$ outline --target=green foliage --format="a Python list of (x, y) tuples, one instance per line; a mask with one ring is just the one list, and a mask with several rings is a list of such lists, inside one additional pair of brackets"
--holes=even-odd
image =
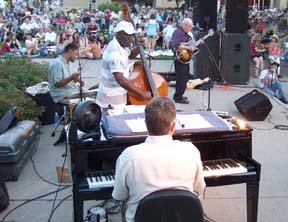
[(114, 2), (110, 3), (105, 3), (98, 5), (98, 7), (97, 8), (102, 11), (104, 11), (106, 9), (111, 9), (109, 10), (116, 12), (114, 13), (118, 13), (121, 10), (122, 4), (117, 2)]
[(41, 114), (39, 109), (35, 102), (27, 95), (22, 91), (23, 83), (24, 83), (28, 86), (34, 85), (42, 81), (47, 81), (48, 65), (34, 62), (27, 58), (12, 58), (2, 58), (0, 61), (0, 116), (4, 115), (3, 114), (14, 106), (17, 106), (20, 112), (20, 119), (24, 119), (37, 120)]

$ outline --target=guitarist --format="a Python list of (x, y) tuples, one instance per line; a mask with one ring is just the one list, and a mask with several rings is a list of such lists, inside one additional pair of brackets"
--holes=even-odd
[[(174, 52), (174, 57), (175, 57), (174, 61), (175, 71), (176, 85), (175, 92), (173, 98), (176, 103), (185, 104), (189, 104), (188, 98), (183, 96), (185, 92), (186, 88), (186, 84), (189, 79), (190, 71), (190, 67), (189, 63), (185, 63), (187, 64), (181, 62), (176, 59), (176, 50), (188, 50), (192, 52), (196, 50), (196, 47), (192, 46), (188, 44), (191, 40), (192, 39), (191, 35), (187, 34), (192, 31), (193, 25), (193, 21), (189, 18), (184, 18), (180, 27), (179, 27), (173, 32), (172, 39), (172, 44)], [(202, 42), (204, 41), (200, 40), (200, 44), (204, 43)]]
[(100, 79), (99, 88), (96, 99), (96, 103), (103, 109), (110, 107), (115, 108), (121, 108), (127, 104), (127, 91), (131, 92), (141, 98), (150, 100), (152, 96), (150, 91), (144, 91), (138, 88), (131, 83), (128, 79), (129, 75), (129, 59), (135, 58), (139, 53), (139, 48), (131, 48), (134, 38), (135, 30), (132, 24), (126, 21), (120, 21), (117, 25), (115, 29), (115, 36), (111, 42), (110, 41), (103, 55), (102, 60), (101, 76)]

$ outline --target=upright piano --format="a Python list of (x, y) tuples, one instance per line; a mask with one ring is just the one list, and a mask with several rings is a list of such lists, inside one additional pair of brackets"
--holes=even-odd
[[(177, 131), (172, 138), (183, 141), (191, 141), (200, 151), (203, 164), (205, 179), (207, 187), (246, 183), (247, 222), (256, 222), (257, 220), (260, 172), (262, 166), (252, 158), (252, 129), (247, 127), (243, 129), (234, 128), (221, 130), (217, 129), (185, 131)], [(79, 140), (70, 141), (71, 163), (71, 167), (73, 182), (73, 198), (74, 220), (76, 222), (83, 221), (83, 203), (87, 200), (104, 200), (112, 198), (112, 194), (114, 178), (114, 171), (117, 158), (125, 148), (145, 141), (146, 136), (138, 136), (128, 137), (112, 137), (104, 140), (90, 141), (77, 141)]]

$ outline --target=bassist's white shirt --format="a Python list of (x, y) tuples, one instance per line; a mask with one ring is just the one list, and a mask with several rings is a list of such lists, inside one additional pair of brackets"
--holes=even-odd
[(99, 85), (99, 89), (97, 94), (96, 103), (102, 108), (107, 108), (110, 104), (113, 108), (118, 107), (125, 106), (127, 102), (127, 91), (121, 86), (117, 82), (113, 73), (119, 72), (122, 73), (125, 78), (129, 78), (129, 56), (131, 52), (128, 48), (123, 48), (119, 43), (115, 37), (108, 45), (103, 55), (102, 59), (101, 76)]

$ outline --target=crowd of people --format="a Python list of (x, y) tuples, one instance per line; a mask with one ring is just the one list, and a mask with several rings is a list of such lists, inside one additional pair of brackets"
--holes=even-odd
[[(78, 57), (92, 59), (97, 59), (101, 58), (109, 43), (115, 35), (115, 30), (117, 25), (121, 19), (121, 11), (115, 12), (108, 9), (101, 11), (97, 9), (89, 10), (79, 10), (75, 9), (67, 10), (63, 7), (63, 1), (39, 0), (14, 0), (9, 3), (0, 0), (0, 40), (3, 42), (0, 50), (0, 56), (20, 56), (25, 55), (29, 57), (33, 57), (41, 55), (46, 56), (50, 54), (55, 57), (64, 53), (65, 46), (72, 43), (78, 46)], [(277, 74), (277, 78), (281, 78), (282, 75), (280, 67), (281, 60), (288, 62), (288, 17), (286, 12), (274, 9), (260, 11), (255, 8), (249, 11), (249, 20), (247, 32), (251, 37), (251, 59), (254, 63), (254, 77), (259, 78), (264, 67), (264, 61), (267, 60), (271, 63), (278, 63)], [(167, 55), (173, 56), (172, 48), (175, 47), (173, 40), (173, 34), (177, 28), (182, 26), (182, 22), (187, 18), (194, 17), (190, 11), (163, 9), (154, 9), (150, 7), (142, 7), (134, 5), (137, 7), (132, 8), (130, 16), (133, 21), (137, 36), (141, 39), (144, 39), (144, 48), (146, 52), (155, 56), (154, 52), (158, 49), (168, 53)], [(179, 85), (183, 78), (180, 78), (176, 87), (175, 101), (188, 104), (181, 96), (185, 90), (185, 84)], [(225, 27), (225, 10), (222, 9), (219, 14), (217, 27), (221, 28)], [(177, 60), (175, 64), (175, 69), (179, 69), (179, 72), (183, 72), (183, 64), (178, 65)], [(193, 35), (190, 29), (187, 33), (193, 40)], [(184, 72), (189, 74), (189, 70)]]
[[(281, 102), (288, 104), (288, 101), (285, 99), (282, 84), (279, 80), (282, 76), (280, 67), (281, 61), (287, 61), (281, 64), (285, 66), (288, 62), (288, 25), (287, 14), (282, 11), (274, 9), (275, 10), (268, 10), (260, 12), (256, 10), (250, 12), (249, 25), (248, 33), (251, 37), (251, 53), (250, 51), (251, 60), (255, 63), (254, 72), (255, 78), (259, 78), (259, 87), (264, 89), (263, 90), (267, 93), (273, 96), (277, 96)], [(266, 59), (269, 63), (269, 67), (265, 67), (264, 62)]]
[[(0, 8), (0, 41), (7, 42), (8, 46), (14, 34), (16, 38), (21, 44), (17, 45), (17, 50), (11, 48), (11, 50), (7, 47), (3, 47), (0, 53), (1, 55), (22, 54), (26, 54), (32, 57), (35, 53), (34, 47), (37, 51), (37, 56), (43, 48), (48, 48), (48, 50), (56, 56), (63, 53), (64, 46), (70, 43), (77, 44), (80, 48), (80, 56), (85, 56), (89, 58), (100, 58), (102, 55), (108, 43), (114, 36), (116, 24), (121, 16), (121, 12), (115, 12), (108, 9), (101, 11), (97, 9), (93, 10), (77, 10), (75, 9), (67, 10), (63, 7), (51, 8), (51, 1), (45, 0), (34, 0), (28, 1), (28, 6), (23, 0), (17, 0), (12, 4), (6, 5), (5, 10)], [(152, 53), (159, 47), (167, 49), (171, 49), (171, 45), (172, 33), (185, 17), (189, 16), (188, 12), (161, 9), (157, 10), (150, 7), (139, 7), (132, 9), (131, 16), (139, 36), (144, 37), (145, 41), (145, 48), (147, 52)], [(31, 34), (33, 42), (33, 50), (28, 50), (30, 43), (26, 41), (26, 34)]]

